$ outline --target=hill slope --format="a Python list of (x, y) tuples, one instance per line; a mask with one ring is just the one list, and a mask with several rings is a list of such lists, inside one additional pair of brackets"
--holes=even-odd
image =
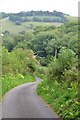
[(0, 20), (2, 23), (2, 32), (8, 31), (12, 34), (17, 34), (22, 31), (32, 30), (34, 27), (42, 25), (40, 26), (49, 26), (54, 25), (59, 26), (63, 23), (51, 22), (53, 23), (45, 22), (25, 22), (20, 25), (16, 25), (15, 23), (11, 21), (7, 18), (3, 18), (5, 19)]

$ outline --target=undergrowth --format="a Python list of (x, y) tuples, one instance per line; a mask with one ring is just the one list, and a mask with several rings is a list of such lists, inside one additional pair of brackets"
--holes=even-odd
[(79, 107), (78, 107), (80, 104), (78, 100), (78, 82), (72, 82), (69, 86), (68, 83), (64, 82), (60, 83), (55, 80), (56, 81), (49, 82), (51, 81), (44, 79), (46, 80), (44, 80), (38, 85), (37, 89), (37, 93), (41, 96), (42, 96), (45, 101), (47, 101), (48, 105), (49, 103), (50, 105), (59, 115), (63, 120), (71, 119), (76, 120), (78, 120), (80, 112), (79, 111)]
[(2, 78), (2, 96), (6, 95), (4, 94), (6, 93), (11, 89), (22, 84), (30, 82), (35, 81), (35, 77), (31, 75), (28, 75), (24, 76), (21, 74), (16, 75), (10, 74), (12, 75), (4, 75)]

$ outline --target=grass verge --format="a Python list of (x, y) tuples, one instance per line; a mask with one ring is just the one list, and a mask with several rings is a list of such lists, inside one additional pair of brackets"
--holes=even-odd
[[(32, 75), (28, 75), (24, 76), (21, 74), (15, 75), (11, 74), (13, 75), (6, 75), (2, 77), (2, 97), (10, 90), (13, 88), (22, 84), (35, 81), (35, 77)], [(1, 93), (0, 95), (0, 100), (1, 98)]]
[(63, 120), (74, 119), (74, 120), (78, 120), (80, 112), (79, 111), (79, 107), (78, 107), (80, 104), (78, 101), (77, 96), (78, 98), (77, 94), (78, 96), (78, 87), (77, 89), (78, 83), (76, 82), (71, 83), (70, 87), (66, 82), (60, 83), (59, 84), (56, 80), (54, 81), (49, 81), (46, 79), (44, 80), (38, 85), (37, 89), (37, 93), (41, 96), (42, 96), (45, 101), (56, 111)]

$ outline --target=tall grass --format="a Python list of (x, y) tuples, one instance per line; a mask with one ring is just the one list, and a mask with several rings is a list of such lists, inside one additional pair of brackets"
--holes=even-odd
[(44, 81), (40, 83), (37, 89), (37, 93), (44, 98), (45, 102), (46, 100), (49, 105), (50, 103), (50, 105), (59, 115), (63, 120), (72, 119), (77, 120), (79, 116), (80, 112), (79, 111), (79, 107), (78, 107), (80, 104), (78, 100), (78, 83), (76, 82), (72, 82), (70, 88), (66, 82), (60, 83), (59, 84), (56, 80), (52, 82), (48, 81), (50, 80), (44, 79), (46, 80), (42, 80)]
[(13, 75), (6, 75), (2, 77), (2, 96), (4, 96), (7, 92), (13, 88), (22, 84), (30, 82), (35, 81), (35, 77), (32, 75), (28, 75), (24, 76), (21, 74), (15, 75), (11, 74)]

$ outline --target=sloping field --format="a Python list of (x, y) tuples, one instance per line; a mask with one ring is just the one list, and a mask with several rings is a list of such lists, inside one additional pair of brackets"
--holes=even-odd
[(31, 27), (31, 25), (34, 29), (34, 27), (42, 25), (43, 26), (49, 26), (47, 25), (51, 26), (52, 25), (59, 26), (63, 23), (57, 23), (53, 22), (55, 23), (51, 23), (37, 22), (25, 22), (20, 25), (16, 25), (15, 23), (11, 21), (7, 18), (1, 20), (0, 21), (2, 24), (2, 32), (7, 31), (8, 31), (12, 34), (16, 34), (22, 31), (25, 31), (33, 29)]

